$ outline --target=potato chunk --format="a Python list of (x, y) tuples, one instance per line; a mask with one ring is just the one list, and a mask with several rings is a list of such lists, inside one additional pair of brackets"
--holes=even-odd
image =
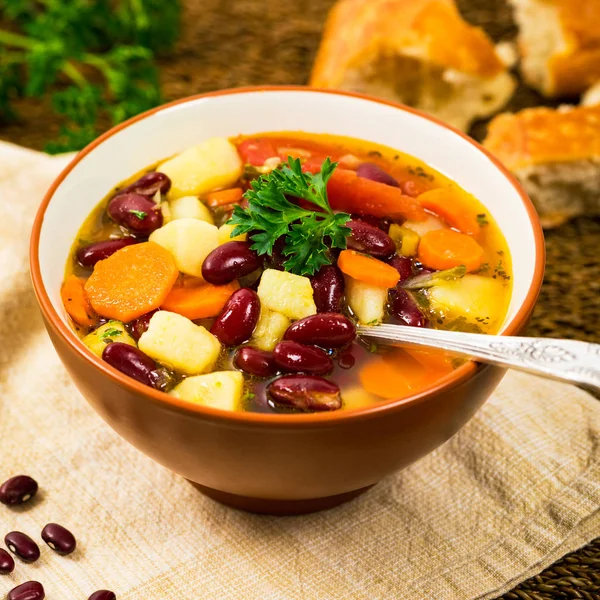
[(467, 274), (461, 279), (442, 282), (428, 289), (429, 308), (437, 317), (445, 319), (446, 324), (453, 319), (464, 317), (467, 322), (473, 324), (486, 331), (499, 324), (504, 311), (506, 299), (506, 289), (500, 280), (473, 274)]
[(346, 287), (346, 297), (348, 304), (360, 322), (359, 323), (373, 325), (379, 323), (383, 320), (388, 293), (388, 289), (376, 286), (360, 281), (345, 275)]
[(171, 395), (200, 405), (231, 411), (241, 410), (241, 403), (243, 395), (244, 380), (242, 373), (235, 371), (220, 371), (202, 375), (186, 378), (171, 391)]
[(243, 166), (236, 147), (225, 138), (214, 137), (186, 150), (163, 163), (157, 170), (169, 176), (172, 182), (171, 188), (168, 194), (169, 199), (179, 198), (183, 196), (197, 196), (215, 189), (233, 185), (241, 175)]
[(149, 239), (165, 248), (173, 255), (178, 270), (186, 274), (202, 278), (202, 265), (207, 255), (219, 245), (218, 238), (218, 227), (195, 218), (183, 218), (174, 220), (153, 232)]
[(125, 325), (121, 322), (116, 320), (111, 320), (83, 338), (84, 344), (97, 356), (101, 357), (104, 349), (110, 342), (118, 342), (128, 344), (132, 346), (136, 346), (136, 342), (125, 329)]
[(248, 236), (247, 234), (241, 234), (231, 238), (231, 234), (235, 227), (234, 225), (224, 224), (219, 229), (218, 234), (219, 244), (224, 244), (231, 241), (246, 241)]
[(262, 305), (273, 311), (278, 312), (292, 319), (300, 319), (313, 314), (317, 312), (313, 297), (313, 291), (310, 280), (306, 277), (293, 274), (288, 272), (268, 269), (263, 272), (257, 292)]
[(139, 349), (155, 360), (184, 375), (195, 375), (207, 372), (214, 366), (218, 358), (221, 348), (219, 340), (203, 327), (196, 325), (190, 320), (178, 314), (161, 310), (154, 314), (149, 323), (148, 330), (139, 338)]
[(261, 309), (259, 320), (250, 341), (250, 345), (261, 350), (272, 351), (282, 338), (291, 323), (289, 318), (282, 314), (270, 310), (263, 305)]
[(194, 196), (186, 196), (169, 201), (170, 206), (171, 220), (175, 220), (187, 218), (198, 219), (214, 225), (214, 220), (212, 214), (207, 206)]

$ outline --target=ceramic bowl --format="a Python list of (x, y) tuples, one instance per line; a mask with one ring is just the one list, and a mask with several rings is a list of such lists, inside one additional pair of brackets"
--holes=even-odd
[(229, 412), (193, 405), (151, 389), (120, 373), (90, 353), (70, 328), (59, 295), (68, 253), (80, 227), (93, 208), (117, 183), (149, 165), (212, 136), (229, 136), (269, 131), (300, 131), (350, 136), (389, 146), (417, 157), (456, 182), (483, 202), (504, 233), (514, 262), (513, 297), (501, 332), (507, 336), (522, 332), (530, 316), (542, 281), (544, 260), (543, 235), (531, 201), (504, 167), (470, 138), (431, 117), (401, 105), (357, 95), (304, 88), (283, 87), (228, 90), (184, 99), (155, 109), (115, 127), (80, 152), (55, 181), (42, 202), (32, 231), (31, 268), (36, 293), (51, 340), (77, 387), (105, 421), (126, 440), (165, 467), (192, 481), (207, 495), (238, 508), (268, 513), (297, 513), (327, 508), (352, 498), (385, 477), (423, 457), (454, 435), (484, 403), (505, 373), (499, 368), (468, 363), (418, 395), (362, 409), (323, 414), (283, 415)]

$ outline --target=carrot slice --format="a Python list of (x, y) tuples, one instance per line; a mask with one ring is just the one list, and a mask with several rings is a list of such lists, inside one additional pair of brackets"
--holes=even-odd
[(86, 294), (84, 288), (84, 281), (71, 274), (66, 279), (61, 289), (61, 298), (65, 308), (70, 317), (78, 324), (84, 326), (90, 326), (94, 325), (96, 321), (92, 307)]
[(343, 273), (353, 278), (378, 287), (389, 288), (393, 287), (398, 283), (400, 276), (398, 271), (394, 268), (380, 260), (364, 255), (352, 250), (343, 250), (340, 254), (338, 260), (338, 266)]
[(418, 250), (418, 258), (426, 267), (438, 270), (446, 269), (464, 265), (469, 272), (477, 270), (482, 265), (484, 252), (482, 247), (471, 236), (448, 229), (439, 229), (426, 233), (421, 239)]
[(364, 389), (368, 392), (387, 399), (399, 399), (418, 392), (434, 380), (428, 371), (402, 351), (397, 351), (384, 356), (378, 356), (365, 365), (359, 372), (359, 378)]
[(95, 311), (102, 316), (127, 322), (160, 307), (178, 278), (179, 273), (172, 255), (161, 246), (153, 242), (145, 242), (123, 248), (104, 260), (97, 263), (92, 274), (85, 284), (85, 290)]
[(162, 309), (177, 313), (193, 320), (218, 316), (233, 292), (240, 288), (237, 281), (226, 285), (218, 286), (206, 283), (202, 285), (191, 287), (177, 287), (173, 288), (164, 301), (161, 307)]
[(404, 348), (403, 350), (412, 358), (418, 362), (421, 366), (430, 371), (434, 371), (440, 376), (445, 375), (453, 371), (454, 369), (450, 356), (444, 352), (439, 350), (416, 348)]
[(451, 363), (441, 360), (439, 356), (433, 358), (426, 356), (430, 351), (404, 349), (391, 351), (387, 354), (375, 358), (364, 366), (359, 373), (360, 382), (368, 392), (387, 399), (399, 399), (420, 392), (434, 383), (438, 379), (452, 371)]
[[(338, 168), (333, 173), (328, 182), (327, 189), (329, 202), (332, 209), (344, 211), (351, 213), (373, 215), (378, 217), (401, 218), (417, 221), (423, 221), (427, 215), (417, 199), (403, 194), (401, 189), (360, 177), (353, 170)], [(312, 165), (308, 165), (307, 171), (318, 172)]]
[(445, 221), (451, 226), (465, 234), (476, 235), (480, 233), (481, 229), (476, 217), (470, 207), (466, 206), (461, 196), (451, 190), (443, 188), (437, 188), (423, 193), (418, 196), (418, 200), (425, 209), (429, 210)]
[(214, 207), (238, 203), (242, 200), (243, 194), (242, 188), (236, 188), (238, 187), (208, 193), (206, 198), (208, 207)]

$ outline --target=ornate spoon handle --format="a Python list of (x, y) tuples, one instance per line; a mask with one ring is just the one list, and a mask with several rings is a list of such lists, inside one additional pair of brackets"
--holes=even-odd
[(448, 331), (384, 324), (377, 326), (359, 326), (358, 331), (359, 336), (375, 339), (382, 343), (390, 345), (411, 345), (431, 347), (470, 357), (479, 361), (568, 382), (600, 394), (600, 345), (586, 342), (562, 339), (499, 336)]

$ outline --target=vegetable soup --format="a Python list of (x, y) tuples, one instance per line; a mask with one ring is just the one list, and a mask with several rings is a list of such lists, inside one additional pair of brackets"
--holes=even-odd
[(456, 368), (460, 361), (439, 351), (381, 347), (356, 338), (356, 324), (388, 324), (496, 334), (505, 316), (511, 294), (511, 261), (504, 238), (484, 206), (455, 183), (413, 157), (394, 150), (350, 138), (300, 133), (273, 134), (209, 139), (134, 176), (111, 191), (82, 226), (68, 262), (61, 298), (74, 327), (89, 350), (117, 369), (140, 382), (193, 403), (224, 409), (275, 412), (328, 411), (362, 407), (420, 392)]

